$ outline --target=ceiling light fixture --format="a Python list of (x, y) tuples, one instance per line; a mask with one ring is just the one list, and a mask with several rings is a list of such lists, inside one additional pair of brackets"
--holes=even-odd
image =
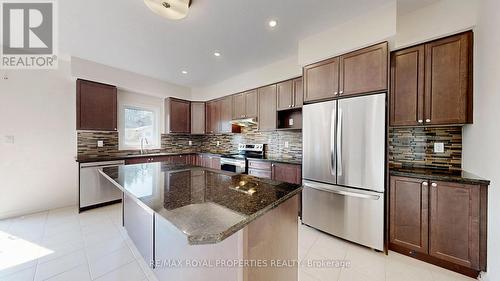
[(219, 57), (222, 55), (218, 52), (214, 52), (214, 56)]
[(180, 72), (183, 74), (187, 74), (188, 72), (184, 70)]
[(268, 24), (269, 24), (270, 28), (271, 26), (272, 28), (277, 26), (277, 21), (275, 20), (270, 20)]
[(166, 18), (174, 20), (185, 18), (187, 15), (191, 4), (191, 0), (144, 0), (144, 3), (154, 12)]

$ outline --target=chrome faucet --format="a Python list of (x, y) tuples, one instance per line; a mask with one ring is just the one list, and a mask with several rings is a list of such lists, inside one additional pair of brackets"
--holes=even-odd
[(146, 143), (146, 145), (149, 145), (147, 138), (143, 137), (142, 139), (141, 137), (141, 143), (140, 154), (144, 154), (144, 143)]

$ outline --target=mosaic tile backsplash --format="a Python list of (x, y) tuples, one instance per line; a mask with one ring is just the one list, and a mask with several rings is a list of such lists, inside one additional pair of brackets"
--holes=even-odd
[[(296, 160), (301, 160), (302, 156), (302, 135), (301, 131), (286, 131), (264, 132), (258, 132), (256, 126), (244, 127), (241, 134), (188, 135), (173, 135), (163, 134), (161, 137), (161, 149), (153, 150), (148, 150), (148, 153), (166, 152), (171, 153), (187, 153), (206, 152), (220, 154), (224, 154), (237, 153), (237, 147), (239, 143), (261, 143), (266, 144), (266, 155), (269, 157)], [(103, 156), (122, 156), (139, 154), (139, 150), (119, 150), (118, 139), (118, 132), (77, 131), (77, 150), (78, 156), (94, 157)], [(105, 143), (103, 148), (97, 147), (97, 140), (101, 140)], [(285, 142), (288, 142), (288, 147), (285, 147)], [(189, 147), (189, 141), (193, 144)], [(219, 140), (219, 146), (216, 145)]]
[[(430, 127), (428, 128), (417, 127), (413, 128), (389, 128), (389, 162), (391, 166), (402, 167), (412, 167), (431, 168), (451, 170), (460, 170), (462, 161), (462, 127)], [(440, 142), (444, 143), (444, 153), (434, 153), (434, 142)]]

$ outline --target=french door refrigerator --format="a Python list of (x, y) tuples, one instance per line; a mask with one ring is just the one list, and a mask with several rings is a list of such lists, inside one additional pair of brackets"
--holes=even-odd
[(333, 235), (380, 251), (384, 251), (384, 207), (386, 136), (386, 93), (335, 100), (303, 106), (303, 198), (302, 223)]

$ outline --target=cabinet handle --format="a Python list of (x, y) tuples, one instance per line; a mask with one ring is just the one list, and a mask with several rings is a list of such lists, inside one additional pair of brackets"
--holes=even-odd
[(428, 186), (428, 182), (423, 182), (422, 185), (424, 186)]
[(423, 122), (424, 121), (420, 119), (419, 118), (418, 123), (422, 124)]
[(431, 122), (431, 119), (427, 119), (425, 120), (427, 123)]
[(334, 95), (337, 96), (338, 94), (337, 90), (335, 93), (334, 91)]
[(341, 91), (340, 90), (339, 94), (343, 94), (345, 92)]
[(433, 187), (437, 187), (437, 183), (432, 183), (431, 186)]

